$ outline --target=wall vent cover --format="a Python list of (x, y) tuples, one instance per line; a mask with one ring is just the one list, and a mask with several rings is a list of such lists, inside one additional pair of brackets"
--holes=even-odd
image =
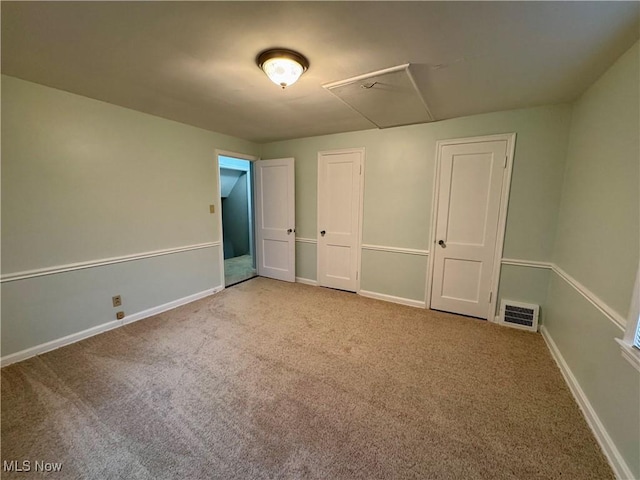
[(539, 305), (522, 303), (503, 299), (501, 303), (499, 319), (499, 323), (512, 327), (536, 332), (538, 329)]

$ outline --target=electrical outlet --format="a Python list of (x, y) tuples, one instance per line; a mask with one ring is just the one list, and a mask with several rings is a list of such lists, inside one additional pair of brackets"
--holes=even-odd
[(122, 300), (120, 295), (117, 295), (112, 297), (112, 301), (113, 307), (117, 307), (122, 305)]
[(120, 311), (116, 313), (116, 316), (117, 320), (121, 320), (124, 319), (125, 315), (126, 314), (122, 311)]

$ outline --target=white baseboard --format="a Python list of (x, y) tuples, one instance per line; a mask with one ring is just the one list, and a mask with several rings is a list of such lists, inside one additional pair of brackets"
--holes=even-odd
[(121, 321), (123, 325), (138, 321), (142, 319), (150, 317), (178, 307), (198, 300), (222, 291), (225, 287), (219, 286), (214, 288), (210, 289), (178, 299), (174, 301), (170, 302), (127, 316)]
[[(363, 290), (359, 290), (358, 294), (364, 297), (385, 301), (418, 308), (426, 308), (426, 303), (422, 301), (393, 296), (385, 294)], [(316, 280), (312, 280), (300, 277), (296, 277), (296, 282), (299, 283), (314, 286), (318, 286), (318, 282)]]
[(544, 325), (540, 326), (540, 332), (547, 345), (563, 376), (582, 412), (596, 439), (606, 456), (617, 478), (623, 480), (629, 480), (635, 478), (615, 445), (581, 387), (564, 359), (557, 346)]
[(35, 346), (0, 358), (0, 368), (29, 358), (82, 340), (121, 326), (173, 309), (219, 292), (225, 288), (222, 286), (218, 286), (171, 302), (138, 312), (128, 316), (121, 320), (114, 320), (70, 335)]
[(67, 336), (38, 345), (0, 358), (0, 367), (4, 367), (11, 364), (28, 359), (29, 358), (82, 340), (121, 326), (124, 320), (114, 320)]
[(369, 291), (364, 290), (360, 290), (358, 294), (364, 297), (385, 301), (404, 305), (419, 308), (426, 308), (426, 305), (424, 301), (410, 299)]

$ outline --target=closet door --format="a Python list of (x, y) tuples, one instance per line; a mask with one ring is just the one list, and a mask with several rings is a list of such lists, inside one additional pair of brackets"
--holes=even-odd
[(490, 312), (489, 306), (492, 301), (492, 282), (495, 264), (501, 196), (506, 179), (505, 170), (507, 163), (507, 140), (501, 140), (445, 145), (440, 152), (435, 243), (433, 247), (433, 283), (430, 308), (487, 319)]
[(356, 292), (358, 288), (359, 280), (362, 204), (362, 189), (364, 149), (351, 149), (338, 151), (320, 152), (318, 158), (318, 284), (322, 286)]

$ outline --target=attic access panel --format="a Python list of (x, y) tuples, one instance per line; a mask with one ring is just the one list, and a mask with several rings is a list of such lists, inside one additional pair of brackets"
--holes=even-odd
[(434, 119), (416, 85), (410, 70), (410, 63), (343, 80), (322, 85), (326, 89), (379, 128), (385, 128), (433, 121)]

